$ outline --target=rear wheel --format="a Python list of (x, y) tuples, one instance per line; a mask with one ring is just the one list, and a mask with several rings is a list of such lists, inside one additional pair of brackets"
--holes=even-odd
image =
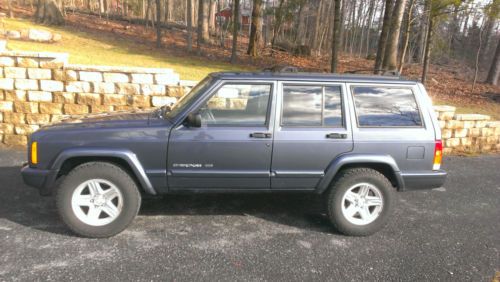
[(376, 170), (365, 168), (355, 168), (343, 171), (330, 189), (327, 199), (328, 211), (329, 218), (338, 231), (346, 235), (361, 236), (365, 236), (373, 234), (383, 228), (386, 224), (392, 210), (394, 189), (388, 179)]
[(58, 189), (56, 201), (59, 213), (62, 219), (73, 232), (85, 237), (110, 237), (122, 231), (133, 221), (139, 210), (141, 201), (141, 197), (137, 186), (128, 173), (121, 168), (113, 164), (104, 162), (90, 162), (81, 165), (72, 170), (65, 178)]

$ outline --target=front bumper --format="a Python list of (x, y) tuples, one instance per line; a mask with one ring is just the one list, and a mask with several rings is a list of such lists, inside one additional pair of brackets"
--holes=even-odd
[(26, 164), (21, 168), (21, 173), (24, 183), (30, 186), (38, 189), (41, 196), (42, 195), (47, 196), (52, 194), (52, 189), (57, 175), (57, 171), (49, 170), (45, 170), (28, 167), (30, 166)]
[(437, 170), (437, 171), (417, 173), (407, 173), (401, 174), (402, 178), (404, 182), (404, 189), (400, 189), (403, 191), (421, 190), (437, 188), (443, 186), (446, 180), (447, 175), (446, 171), (442, 170)]

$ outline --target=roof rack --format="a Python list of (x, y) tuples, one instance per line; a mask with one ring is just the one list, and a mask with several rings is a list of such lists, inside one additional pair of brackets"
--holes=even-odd
[[(400, 74), (397, 70), (389, 71), (381, 69), (379, 69), (375, 71), (383, 72), (380, 74), (383, 76), (400, 76)], [(347, 71), (344, 73), (355, 74), (360, 72), (364, 72), (368, 71), (373, 72), (376, 70), (372, 69), (360, 69), (356, 70)]]
[(299, 72), (299, 68), (298, 68), (294, 66), (284, 65), (286, 66), (280, 65), (273, 65), (275, 66), (268, 67), (263, 69), (264, 72), (282, 72), (295, 73)]

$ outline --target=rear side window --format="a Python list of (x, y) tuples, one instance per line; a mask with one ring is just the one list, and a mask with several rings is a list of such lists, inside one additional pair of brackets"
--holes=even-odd
[(340, 86), (325, 86), (303, 85), (283, 85), (283, 101), (282, 126), (316, 126), (343, 127), (342, 111), (341, 90)]
[(356, 86), (352, 88), (358, 122), (359, 127), (418, 127), (422, 126), (421, 116), (412, 89), (407, 87), (362, 86)]

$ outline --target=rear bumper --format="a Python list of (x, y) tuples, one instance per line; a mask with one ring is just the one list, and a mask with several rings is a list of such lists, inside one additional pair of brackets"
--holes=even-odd
[(447, 175), (446, 171), (442, 170), (437, 171), (418, 173), (411, 173), (401, 174), (404, 184), (403, 189), (400, 189), (400, 191), (405, 191), (420, 190), (437, 188), (443, 186), (446, 180)]
[(56, 175), (57, 175), (57, 171), (48, 170), (44, 170), (32, 168), (25, 164), (21, 169), (21, 173), (24, 183), (27, 185), (38, 189), (40, 194), (46, 196), (51, 195), (52, 189)]

